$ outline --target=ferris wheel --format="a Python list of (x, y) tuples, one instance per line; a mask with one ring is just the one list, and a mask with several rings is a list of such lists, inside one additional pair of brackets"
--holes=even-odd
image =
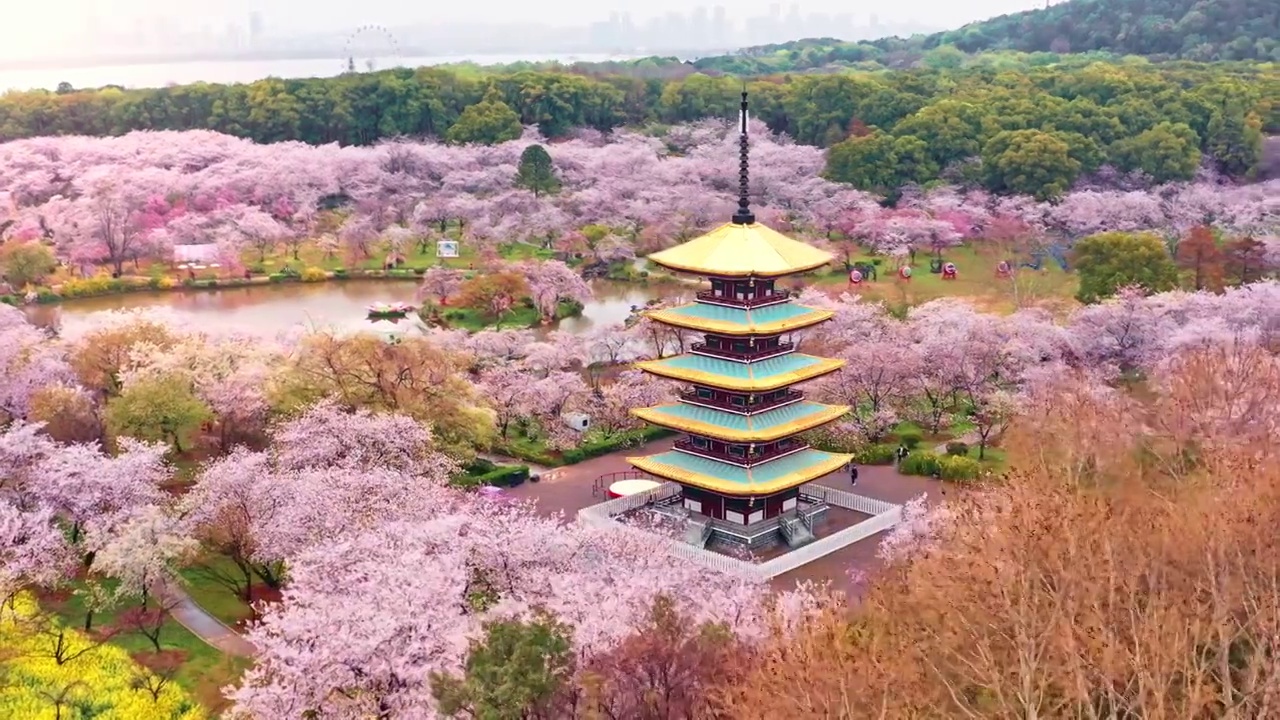
[(345, 40), (343, 56), (344, 60), (343, 73), (370, 72), (387, 67), (396, 67), (400, 65), (400, 51), (399, 44), (394, 35), (383, 26), (370, 24), (357, 27)]

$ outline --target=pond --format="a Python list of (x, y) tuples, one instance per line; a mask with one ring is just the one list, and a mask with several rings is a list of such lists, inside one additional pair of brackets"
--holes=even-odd
[[(371, 328), (365, 309), (373, 302), (411, 302), (417, 289), (417, 283), (402, 281), (349, 280), (311, 284), (290, 283), (207, 290), (165, 291), (104, 296), (24, 308), (32, 322), (45, 327), (61, 327), (64, 331), (73, 333), (89, 322), (93, 314), (118, 309), (163, 307), (190, 321), (192, 328), (220, 331), (232, 330), (270, 336), (300, 327), (351, 331)], [(593, 281), (594, 299), (586, 304), (581, 315), (565, 319), (544, 329), (563, 329), (578, 334), (596, 326), (623, 322), (630, 314), (632, 306), (642, 306), (651, 299), (676, 296), (690, 291), (687, 286)]]

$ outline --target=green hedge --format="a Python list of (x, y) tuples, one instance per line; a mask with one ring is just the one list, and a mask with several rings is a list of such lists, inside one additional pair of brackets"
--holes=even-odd
[(268, 275), (269, 281), (273, 283), (277, 283), (281, 282), (285, 280), (287, 276), (282, 273), (273, 273)]
[(521, 484), (530, 477), (530, 468), (524, 464), (516, 466), (498, 466), (490, 472), (477, 476), (478, 484), (502, 487), (511, 487)]
[(13, 306), (17, 306), (21, 304), (20, 300), (17, 296), (13, 295), (2, 295), (0, 298), (0, 303), (1, 303)]
[(931, 452), (919, 452), (908, 455), (901, 464), (899, 470), (902, 474), (922, 476), (932, 476), (936, 474), (943, 479), (955, 481), (970, 481), (979, 479), (983, 467), (980, 462), (964, 456), (940, 456)]

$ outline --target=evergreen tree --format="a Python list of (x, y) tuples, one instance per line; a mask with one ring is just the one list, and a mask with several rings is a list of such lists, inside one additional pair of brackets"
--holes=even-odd
[(553, 165), (552, 159), (547, 151), (542, 145), (534, 144), (524, 149), (520, 159), (515, 184), (530, 190), (537, 196), (544, 194), (552, 194), (560, 190), (560, 182)]

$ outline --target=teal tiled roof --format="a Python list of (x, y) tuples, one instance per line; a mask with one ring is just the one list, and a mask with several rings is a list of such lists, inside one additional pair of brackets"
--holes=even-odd
[(675, 450), (647, 457), (650, 461), (677, 468), (703, 476), (716, 479), (728, 484), (741, 486), (743, 490), (748, 490), (753, 485), (770, 483), (798, 473), (802, 474), (812, 468), (835, 461), (841, 464), (847, 461), (843, 457), (816, 450), (809, 449), (749, 467), (742, 467), (725, 462), (702, 457)]
[(694, 371), (741, 380), (756, 380), (761, 381), (788, 373), (800, 372), (828, 361), (822, 358), (801, 354), (793, 353), (750, 363), (745, 363), (693, 354), (685, 354), (654, 361), (648, 364), (657, 367), (666, 367), (678, 370)]
[(743, 415), (727, 411), (681, 403), (663, 405), (650, 408), (653, 412), (676, 418), (738, 431), (764, 431), (779, 426), (788, 425), (796, 421), (828, 410), (830, 406), (813, 402), (804, 401), (772, 409), (751, 415)]
[(746, 327), (779, 322), (807, 315), (815, 312), (815, 308), (789, 303), (784, 303), (749, 309), (729, 307), (702, 303), (693, 303), (668, 309), (667, 314), (687, 317), (695, 319), (731, 323)]

